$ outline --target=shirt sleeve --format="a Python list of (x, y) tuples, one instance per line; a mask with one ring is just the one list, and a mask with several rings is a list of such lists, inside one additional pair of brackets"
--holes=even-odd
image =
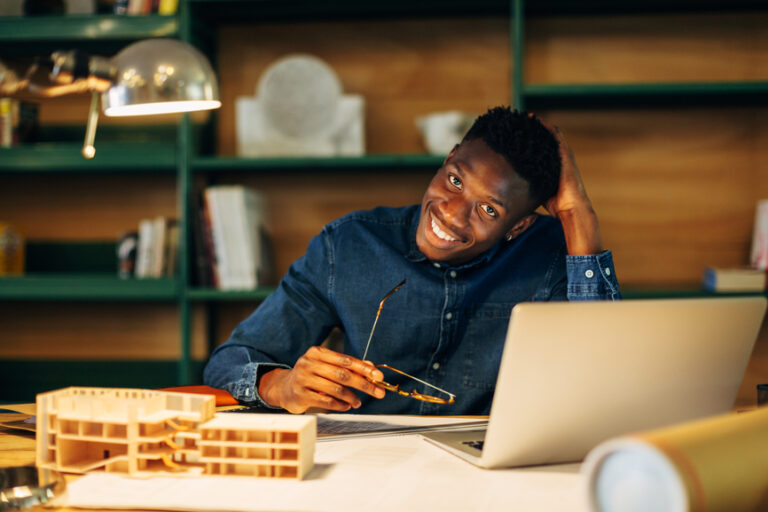
[(571, 301), (604, 300), (619, 300), (621, 297), (614, 267), (611, 250), (594, 255), (566, 255), (567, 288), (567, 298)]
[(263, 374), (276, 368), (291, 368), (297, 359), (312, 346), (321, 344), (339, 321), (331, 300), (331, 292), (333, 260), (330, 236), (325, 231), (311, 240), (305, 255), (294, 263), (273, 293), (234, 329), (228, 340), (213, 351), (204, 371), (204, 383), (210, 386), (227, 390), (239, 401), (246, 404), (257, 404), (269, 407), (258, 394), (257, 382)]

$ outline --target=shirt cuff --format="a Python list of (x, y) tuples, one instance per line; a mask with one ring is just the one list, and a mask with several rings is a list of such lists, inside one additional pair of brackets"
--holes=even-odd
[(595, 255), (566, 255), (566, 267), (568, 282), (568, 300), (617, 300), (621, 298), (615, 272), (611, 251), (606, 251)]
[(278, 368), (290, 369), (291, 367), (283, 364), (273, 363), (249, 363), (244, 365), (241, 379), (233, 383), (230, 392), (237, 401), (247, 404), (257, 404), (266, 408), (278, 410), (282, 410), (282, 408), (268, 405), (258, 393), (258, 382), (263, 375), (272, 370)]

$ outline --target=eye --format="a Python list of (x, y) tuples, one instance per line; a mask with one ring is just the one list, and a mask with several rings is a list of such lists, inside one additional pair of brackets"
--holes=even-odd
[(498, 216), (498, 212), (492, 206), (488, 205), (481, 205), (480, 208), (489, 216), (493, 218), (495, 218)]
[(457, 177), (453, 175), (449, 175), (449, 180), (451, 184), (455, 187), (460, 190), (462, 189), (462, 184), (461, 180)]

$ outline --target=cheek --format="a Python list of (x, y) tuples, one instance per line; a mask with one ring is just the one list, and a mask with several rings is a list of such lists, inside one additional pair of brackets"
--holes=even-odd
[(494, 243), (503, 235), (503, 227), (498, 223), (491, 224), (480, 219), (475, 219), (473, 223), (476, 242), (481, 243), (487, 242)]

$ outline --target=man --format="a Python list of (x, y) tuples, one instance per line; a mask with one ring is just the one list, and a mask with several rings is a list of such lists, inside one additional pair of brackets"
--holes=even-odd
[[(371, 413), (438, 414), (488, 414), (511, 309), (521, 301), (618, 299), (619, 293), (610, 251), (602, 250), (596, 215), (584, 189), (572, 154), (560, 131), (531, 115), (496, 106), (477, 119), (460, 144), (451, 151), (427, 188), (421, 205), (355, 212), (330, 223), (311, 241), (306, 254), (292, 265), (276, 291), (234, 330), (229, 340), (214, 351), (205, 370), (205, 384), (230, 391), (238, 400), (301, 413), (310, 408)], [(433, 389), (373, 365), (384, 363), (457, 396), (453, 404), (425, 402), (386, 391), (373, 383), (383, 380), (426, 394), (439, 394)], [(344, 339), (344, 355), (319, 346), (333, 328), (340, 328)], [(366, 357), (362, 360), (378, 307), (384, 296), (405, 278), (407, 283), (389, 297), (381, 311)], [(552, 216), (539, 216), (535, 211), (543, 203)]]

